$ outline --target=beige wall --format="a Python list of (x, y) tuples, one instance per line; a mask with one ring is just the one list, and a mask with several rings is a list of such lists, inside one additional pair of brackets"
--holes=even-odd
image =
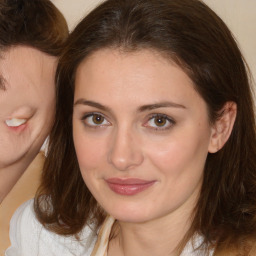
[(254, 77), (256, 80), (256, 0), (205, 0), (203, 1), (214, 10), (224, 21), (229, 27), (233, 33), (236, 38), (243, 53), (252, 71)]
[[(256, 79), (256, 0), (204, 0), (226, 23), (230, 28), (237, 39), (239, 43), (241, 49), (244, 54), (246, 59), (250, 66), (255, 79)], [(79, 20), (95, 6), (104, 0), (72, 0), (74, 1), (66, 0), (52, 0), (57, 7), (61, 10), (67, 19), (69, 26), (71, 30)]]

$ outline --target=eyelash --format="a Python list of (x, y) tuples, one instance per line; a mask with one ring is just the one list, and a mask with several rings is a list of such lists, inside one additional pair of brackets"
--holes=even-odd
[[(108, 122), (107, 120), (104, 116), (104, 115), (101, 114), (96, 112), (92, 112), (94, 113), (91, 113), (84, 115), (81, 119), (86, 127), (93, 128), (98, 128), (106, 126), (109, 126), (110, 124), (109, 120)], [(97, 124), (93, 121), (91, 121), (95, 124), (89, 124), (88, 121), (89, 118), (93, 118), (93, 117), (97, 118), (98, 117), (103, 118), (103, 122), (107, 121), (107, 124)]]
[[(170, 129), (176, 122), (171, 118), (164, 114), (152, 114), (143, 125), (143, 126), (157, 131), (161, 131)], [(108, 126), (112, 125), (111, 124), (102, 114), (95, 112), (91, 113), (89, 113), (83, 116), (81, 119), (85, 126), (87, 127), (97, 129), (95, 128), (100, 128)], [(155, 123), (155, 126), (149, 125), (148, 126), (149, 122), (158, 118), (159, 120), (162, 119), (165, 123), (162, 125), (164, 126), (157, 126)], [(102, 123), (97, 124), (92, 120), (88, 121), (89, 118), (94, 118), (92, 117), (98, 118), (96, 117), (103, 118), (103, 119)], [(89, 123), (90, 121), (91, 123), (91, 124)], [(108, 123), (103, 123), (106, 122)]]
[[(176, 122), (171, 118), (164, 114), (154, 114), (150, 116), (148, 120), (143, 126), (150, 128), (154, 130), (161, 131), (170, 129), (173, 125), (175, 125)], [(162, 126), (157, 126), (157, 125), (154, 127), (146, 124), (148, 123), (152, 120), (159, 118), (157, 119), (162, 119), (167, 122)], [(166, 124), (166, 123), (168, 123), (167, 127)]]

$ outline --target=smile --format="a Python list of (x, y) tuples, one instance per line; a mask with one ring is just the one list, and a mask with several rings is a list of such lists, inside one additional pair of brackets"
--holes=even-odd
[(139, 193), (147, 189), (153, 185), (156, 181), (155, 180), (151, 181), (149, 181), (138, 179), (128, 179), (110, 178), (112, 179), (107, 179), (106, 181), (110, 189), (114, 192), (121, 195), (131, 196)]
[(12, 127), (17, 127), (22, 125), (26, 123), (27, 121), (27, 119), (13, 118), (12, 119), (8, 119), (5, 121), (7, 125), (7, 126)]

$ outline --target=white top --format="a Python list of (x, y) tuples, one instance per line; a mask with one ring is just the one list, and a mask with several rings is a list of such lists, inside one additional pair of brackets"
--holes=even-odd
[(33, 210), (33, 200), (29, 200), (20, 207), (18, 209), (13, 216), (10, 225), (10, 235), (11, 247), (8, 248), (5, 253), (6, 256), (90, 256), (97, 238), (96, 233), (94, 232), (87, 226), (84, 228), (81, 234), (81, 240), (77, 241), (75, 237), (73, 236), (64, 237), (48, 231), (37, 221), (35, 214)]
[[(79, 242), (74, 236), (60, 236), (45, 229), (37, 220), (33, 208), (33, 200), (29, 200), (20, 207), (18, 209), (13, 216), (10, 225), (10, 233), (11, 247), (9, 247), (5, 253), (5, 256), (107, 256), (108, 239), (114, 220), (110, 215), (104, 222), (98, 235), (89, 226), (85, 226), (81, 233)], [(203, 254), (199, 252), (194, 252), (191, 240), (186, 246), (180, 256), (202, 256)], [(198, 246), (202, 240), (199, 236), (194, 240), (194, 245)], [(210, 253), (211, 256), (214, 253)]]

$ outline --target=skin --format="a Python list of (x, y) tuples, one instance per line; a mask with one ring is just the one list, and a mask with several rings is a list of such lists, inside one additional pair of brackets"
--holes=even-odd
[[(57, 59), (31, 47), (23, 46), (16, 46), (10, 48), (1, 54), (0, 65), (0, 72), (2, 83), (6, 89), (0, 89), (0, 184), (0, 196), (1, 202), (23, 173), (39, 151), (49, 132), (53, 122), (55, 103), (55, 92), (54, 79), (57, 62)], [(16, 120), (12, 118), (20, 120), (25, 120), (19, 125), (16, 121), (16, 126), (8, 126), (5, 120)]]
[[(111, 215), (118, 220), (116, 236), (110, 243), (108, 255), (175, 255), (175, 249), (187, 231), (191, 223), (191, 216), (199, 194), (202, 182), (204, 165), (209, 151), (214, 152), (219, 145), (216, 141), (217, 135), (215, 127), (211, 126), (208, 117), (206, 103), (195, 90), (193, 83), (183, 70), (154, 51), (144, 50), (131, 53), (124, 53), (118, 50), (104, 49), (96, 52), (82, 62), (78, 68), (76, 76), (75, 88), (73, 122), (73, 136), (78, 160), (84, 181), (100, 205)], [(124, 180), (131, 178), (137, 178), (148, 181), (152, 181), (153, 185), (141, 192), (134, 195), (121, 195), (112, 191), (106, 181), (111, 178), (118, 178)], [(156, 120), (156, 113), (160, 119), (160, 125)]]

